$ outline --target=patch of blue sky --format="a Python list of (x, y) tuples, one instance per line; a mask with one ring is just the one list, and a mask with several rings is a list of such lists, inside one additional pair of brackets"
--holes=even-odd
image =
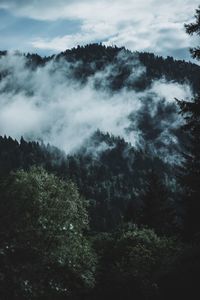
[(0, 49), (4, 49), (13, 50), (13, 45), (17, 49), (24, 51), (29, 50), (29, 44), (28, 44), (31, 39), (38, 38), (53, 38), (58, 36), (62, 36), (75, 33), (80, 31), (81, 21), (66, 20), (48, 21), (43, 21), (31, 19), (23, 17), (17, 17), (10, 14), (7, 10), (0, 9)]

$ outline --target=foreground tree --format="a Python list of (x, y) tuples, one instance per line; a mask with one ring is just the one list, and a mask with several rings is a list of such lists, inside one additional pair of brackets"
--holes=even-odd
[[(183, 198), (184, 198), (186, 214), (185, 217), (185, 235), (187, 239), (191, 239), (196, 238), (200, 233), (200, 168), (200, 94), (197, 94), (190, 102), (181, 100), (183, 101), (176, 100), (179, 106), (182, 114), (185, 120), (185, 125), (184, 123), (183, 128), (187, 134), (188, 139), (184, 146), (185, 146), (183, 166), (181, 170), (181, 182), (184, 188)], [(195, 23), (185, 25), (187, 33), (192, 34), (200, 35), (200, 8), (196, 10), (195, 20), (196, 19)], [(190, 50), (194, 58), (200, 59), (200, 48), (198, 47)]]
[(0, 283), (1, 299), (62, 299), (62, 297), (70, 297), (85, 288), (93, 285), (94, 281), (93, 273), (95, 260), (89, 244), (84, 236), (84, 232), (87, 228), (88, 224), (85, 202), (80, 197), (74, 183), (65, 183), (53, 175), (49, 175), (43, 169), (33, 168), (29, 172), (21, 171), (12, 174), (8, 179), (1, 182), (0, 191), (0, 262), (1, 266), (0, 275)]
[(185, 214), (184, 231), (186, 239), (191, 239), (197, 237), (200, 233), (200, 217), (199, 219), (200, 211), (200, 133), (200, 101), (199, 97), (193, 98), (193, 102), (179, 101), (178, 102), (181, 112), (184, 116), (185, 120), (185, 124), (182, 128), (188, 133), (188, 141), (185, 147), (183, 167), (182, 165), (180, 175), (181, 183), (183, 186), (183, 197), (185, 205)]
[[(196, 35), (200, 36), (200, 5), (196, 11), (195, 18), (195, 23), (185, 24), (186, 32), (190, 35), (196, 34)], [(190, 52), (191, 52), (193, 58), (200, 59), (200, 47), (192, 47), (194, 48), (190, 48)]]

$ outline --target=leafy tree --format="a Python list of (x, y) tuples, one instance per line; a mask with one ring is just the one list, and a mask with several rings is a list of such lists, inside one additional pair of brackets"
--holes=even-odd
[(99, 265), (97, 269), (97, 285), (96, 289), (97, 299), (134, 299), (138, 300), (149, 299), (159, 299), (160, 289), (158, 282), (163, 273), (166, 272), (169, 267), (180, 253), (182, 245), (178, 242), (171, 238), (162, 237), (158, 237), (153, 230), (147, 229), (139, 229), (130, 223), (118, 231), (111, 234), (106, 233), (97, 235), (94, 240), (94, 245), (99, 257)]
[(1, 299), (60, 299), (59, 297), (69, 296), (93, 285), (94, 281), (93, 271), (94, 271), (95, 260), (89, 244), (84, 235), (84, 231), (87, 230), (88, 222), (86, 208), (84, 200), (80, 197), (76, 187), (72, 182), (64, 182), (40, 168), (32, 168), (29, 172), (21, 171), (12, 174), (5, 180), (1, 182), (0, 195), (0, 248), (1, 274), (0, 278), (1, 290)]
[[(89, 210), (90, 224), (91, 229), (97, 231), (107, 231), (117, 227), (125, 217), (125, 221), (133, 221), (137, 223), (138, 218), (140, 214), (140, 200), (138, 196), (144, 187), (144, 179), (148, 169), (155, 167), (158, 169), (160, 174), (166, 173), (169, 178), (173, 176), (172, 171), (167, 164), (157, 157), (152, 156), (150, 153), (135, 149), (121, 138), (117, 137), (97, 131), (79, 151), (78, 153), (68, 156), (55, 147), (36, 142), (28, 142), (23, 139), (19, 142), (9, 137), (0, 137), (0, 177), (6, 176), (13, 170), (15, 171), (20, 168), (27, 170), (33, 165), (41, 166), (49, 172), (52, 172), (61, 178), (70, 178), (77, 186), (81, 195), (88, 199), (91, 205)], [(106, 150), (97, 151), (103, 147)], [(91, 152), (90, 149), (97, 150)]]

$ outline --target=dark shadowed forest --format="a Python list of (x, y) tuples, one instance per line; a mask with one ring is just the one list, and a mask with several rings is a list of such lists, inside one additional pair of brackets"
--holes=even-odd
[[(108, 47), (101, 44), (91, 44), (71, 49), (56, 55), (45, 57), (34, 54), (0, 52), (0, 93), (2, 100), (0, 118), (0, 300), (101, 300), (141, 300), (198, 299), (200, 271), (200, 77), (200, 48), (191, 46), (191, 54), (198, 64), (157, 56), (151, 53), (132, 52), (124, 48)], [(194, 23), (185, 25), (186, 33), (200, 36), (200, 9), (197, 9)], [(29, 109), (35, 109), (35, 122), (30, 123)], [(18, 116), (18, 107), (22, 107), (22, 114)], [(65, 95), (69, 104), (63, 100)]]

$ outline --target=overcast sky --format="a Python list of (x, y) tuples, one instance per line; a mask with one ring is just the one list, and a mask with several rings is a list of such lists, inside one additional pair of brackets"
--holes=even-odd
[(37, 52), (43, 55), (54, 53), (76, 46), (96, 42), (101, 42), (107, 45), (111, 45), (124, 46), (130, 50), (147, 51), (166, 56), (169, 55), (182, 59), (189, 59), (188, 47), (198, 41), (186, 35), (184, 29), (184, 23), (192, 22), (195, 11), (199, 4), (199, 0), (170, 0), (166, 1), (162, 0), (0, 0), (0, 46), (1, 50), (20, 50), (24, 52)]

